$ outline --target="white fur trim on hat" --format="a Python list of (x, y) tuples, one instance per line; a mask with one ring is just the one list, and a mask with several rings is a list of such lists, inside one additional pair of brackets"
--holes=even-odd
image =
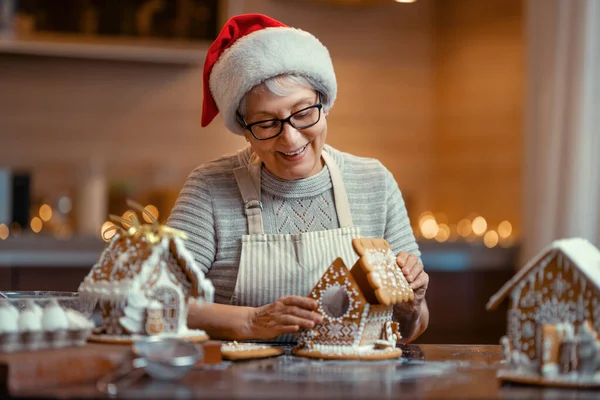
[(309, 77), (322, 84), (328, 89), (331, 107), (335, 100), (337, 92), (337, 85), (333, 65), (327, 48), (315, 37), (309, 33), (296, 28), (282, 27), (272, 27), (256, 31), (239, 39), (221, 55), (215, 64), (210, 76), (210, 90), (227, 128), (234, 133), (244, 135), (243, 129), (236, 120), (236, 112), (243, 97), (250, 89), (272, 77), (283, 74), (295, 74)]

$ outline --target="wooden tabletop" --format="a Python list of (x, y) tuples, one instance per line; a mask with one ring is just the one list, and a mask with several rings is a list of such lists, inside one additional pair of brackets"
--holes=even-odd
[[(374, 362), (334, 361), (310, 360), (289, 355), (290, 348), (286, 348), (286, 355), (269, 359), (235, 362), (223, 362), (208, 369), (195, 369), (177, 382), (163, 382), (144, 377), (128, 387), (119, 388), (120, 397), (135, 398), (278, 398), (342, 398), (346, 399), (361, 398), (376, 399), (384, 397), (411, 398), (493, 398), (560, 399), (567, 398), (600, 399), (600, 391), (571, 390), (499, 384), (496, 378), (496, 370), (502, 366), (501, 346), (491, 345), (403, 345), (404, 356), (399, 360)], [(22, 396), (71, 398), (108, 397), (97, 390), (94, 383), (90, 384), (23, 392)]]

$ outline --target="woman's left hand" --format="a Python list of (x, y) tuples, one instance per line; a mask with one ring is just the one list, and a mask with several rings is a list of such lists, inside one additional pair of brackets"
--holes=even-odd
[(425, 271), (423, 265), (417, 256), (404, 252), (400, 252), (397, 257), (397, 263), (414, 292), (413, 306), (418, 309), (424, 299), (428, 287), (429, 277)]
[(413, 301), (410, 302), (397, 304), (394, 308), (394, 320), (400, 323), (402, 338), (401, 342), (408, 343), (414, 340), (424, 332), (428, 325), (429, 321), (429, 311), (425, 299), (425, 297), (429, 282), (429, 276), (424, 270), (423, 265), (417, 256), (403, 252), (397, 255), (397, 263), (413, 290), (414, 294)]

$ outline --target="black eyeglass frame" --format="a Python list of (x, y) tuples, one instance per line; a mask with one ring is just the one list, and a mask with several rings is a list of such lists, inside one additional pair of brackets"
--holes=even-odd
[[(320, 93), (319, 95), (319, 102), (310, 106), (297, 111), (291, 114), (285, 119), (273, 118), (265, 120), (254, 122), (250, 124), (246, 124), (240, 114), (238, 112), (238, 118), (243, 128), (249, 130), (254, 138), (261, 141), (264, 140), (269, 140), (281, 135), (285, 122), (289, 123), (294, 129), (301, 130), (307, 129), (315, 125), (319, 122), (321, 117), (321, 113), (323, 106)], [(276, 134), (267, 138), (260, 138), (256, 136), (252, 130), (252, 127), (259, 124), (277, 121), (281, 123), (279, 132)], [(314, 108), (317, 108), (319, 113), (317, 120), (315, 122), (305, 126), (299, 127), (295, 126), (291, 120), (294, 116), (301, 113)]]

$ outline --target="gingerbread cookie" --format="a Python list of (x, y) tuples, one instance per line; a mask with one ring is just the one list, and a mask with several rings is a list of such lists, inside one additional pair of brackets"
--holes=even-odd
[[(113, 344), (131, 344), (139, 340), (147, 339), (151, 336), (141, 335), (131, 335), (127, 336), (123, 335), (113, 335), (93, 334), (88, 337), (88, 341), (91, 342)], [(204, 331), (198, 330), (196, 331), (192, 331), (188, 334), (168, 335), (160, 335), (166, 338), (172, 337), (197, 343), (207, 342), (209, 339), (208, 335)]]
[(397, 265), (396, 256), (393, 252), (389, 244), (383, 239), (357, 238), (352, 240), (353, 248), (360, 257), (357, 263), (363, 272), (355, 275), (366, 276), (368, 282), (375, 290), (375, 295), (380, 304), (391, 305), (414, 300), (414, 293), (408, 282), (400, 269)]
[(231, 342), (224, 342), (221, 346), (221, 352), (224, 359), (231, 360), (241, 360), (263, 358), (278, 356), (284, 354), (285, 350), (282, 348), (264, 344), (254, 343), (240, 343), (236, 341)]
[(380, 348), (370, 346), (366, 348), (358, 348), (335, 346), (316, 346), (312, 348), (295, 348), (291, 351), (294, 355), (318, 359), (341, 360), (361, 360), (370, 361), (394, 359), (400, 358), (402, 354), (402, 350), (399, 348), (386, 347)]

